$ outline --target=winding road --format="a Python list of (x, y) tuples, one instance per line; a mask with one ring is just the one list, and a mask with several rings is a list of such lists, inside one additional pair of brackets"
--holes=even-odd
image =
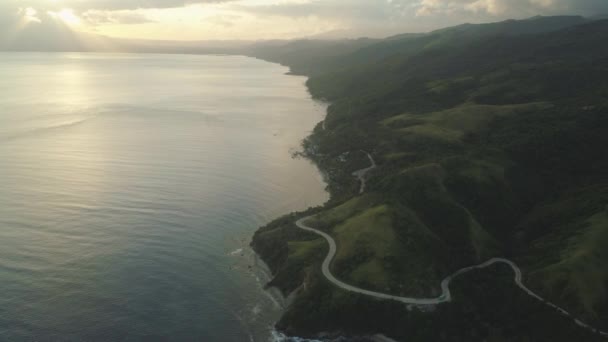
[[(514, 281), (516, 285), (528, 295), (538, 300), (554, 309), (563, 315), (569, 317), (579, 326), (604, 337), (608, 337), (608, 332), (602, 331), (591, 326), (581, 321), (562, 308), (546, 300), (532, 291), (523, 284), (523, 278), (521, 269), (513, 262), (507, 259), (501, 258), (493, 258), (481, 264), (460, 269), (451, 275), (445, 278), (441, 283), (441, 287), (442, 291), (441, 295), (435, 298), (424, 298), (402, 297), (364, 289), (345, 283), (334, 276), (331, 272), (330, 267), (337, 251), (337, 246), (335, 241), (329, 234), (311, 227), (305, 223), (313, 216), (309, 216), (300, 219), (295, 223), (299, 228), (319, 235), (325, 239), (329, 245), (329, 251), (322, 264), (322, 273), (326, 279), (341, 289), (351, 292), (386, 300), (394, 300), (405, 304), (417, 306), (423, 306), (436, 305), (452, 301), (452, 295), (450, 289), (450, 284), (454, 279), (471, 271), (486, 268), (498, 264), (507, 264), (514, 272)], [(370, 167), (354, 172), (353, 175), (357, 177), (361, 184), (360, 189), (360, 193), (365, 192), (365, 182), (367, 173), (377, 167), (376, 163), (369, 153), (365, 152), (371, 163)]]

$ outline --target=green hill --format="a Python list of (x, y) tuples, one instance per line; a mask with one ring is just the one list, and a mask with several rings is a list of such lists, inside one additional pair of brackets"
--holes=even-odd
[[(439, 281), (456, 270), (498, 256), (508, 257), (522, 266), (525, 282), (544, 297), (561, 306), (592, 325), (608, 330), (607, 216), (608, 152), (608, 21), (590, 21), (577, 17), (545, 17), (491, 24), (459, 26), (419, 36), (393, 37), (348, 51), (338, 48), (324, 60), (298, 61), (299, 70), (311, 70), (308, 85), (312, 95), (331, 101), (325, 127), (319, 126), (304, 143), (304, 153), (327, 172), (332, 199), (325, 206), (307, 212), (316, 214), (313, 224), (335, 237), (339, 248), (332, 270), (340, 279), (364, 288), (407, 296), (428, 296), (438, 294)], [(459, 278), (454, 302), (426, 312), (350, 294), (329, 285), (318, 270), (326, 248), (321, 239), (297, 229), (292, 221), (303, 214), (282, 218), (259, 230), (251, 244), (272, 268), (276, 278), (271, 282), (286, 294), (297, 291), (296, 298), (279, 324), (281, 330), (314, 337), (319, 332), (359, 335), (380, 332), (410, 341), (556, 341), (593, 340), (597, 338), (546, 306), (518, 292), (509, 273), (499, 267)], [(351, 172), (366, 165), (360, 149), (372, 153), (379, 167), (370, 174), (367, 193), (360, 197)], [(344, 62), (336, 68), (334, 57)]]

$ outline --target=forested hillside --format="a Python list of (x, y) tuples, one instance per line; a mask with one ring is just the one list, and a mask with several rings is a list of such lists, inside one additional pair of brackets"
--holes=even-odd
[[(293, 66), (295, 72), (310, 75), (308, 85), (313, 96), (331, 102), (326, 119), (303, 144), (304, 154), (318, 163), (328, 177), (332, 199), (322, 208), (311, 209), (307, 214), (315, 214), (315, 224), (335, 238), (339, 249), (331, 269), (340, 279), (363, 288), (399, 295), (437, 296), (441, 280), (453, 271), (500, 255), (520, 264), (527, 285), (586, 322), (604, 330), (608, 329), (608, 74), (608, 20), (593, 21), (578, 17), (539, 17), (526, 20), (479, 25), (464, 25), (420, 35), (395, 36), (381, 41), (361, 40), (335, 45), (306, 43), (313, 46), (310, 59), (295, 48), (298, 42), (252, 52), (259, 57)], [(511, 270), (499, 266), (462, 277), (455, 286), (453, 303), (440, 305), (432, 312), (424, 312), (396, 303), (383, 302), (344, 292), (331, 286), (320, 274), (319, 265), (327, 249), (324, 240), (297, 229), (292, 222), (305, 214), (291, 214), (260, 229), (251, 243), (276, 274), (271, 284), (286, 293), (299, 292), (278, 326), (287, 332), (314, 336), (321, 332), (356, 335), (381, 332), (408, 341), (567, 341), (600, 339), (551, 309), (521, 293), (513, 284)], [(360, 196), (352, 172), (366, 165), (365, 150), (373, 155), (379, 167), (369, 175), (368, 191)]]

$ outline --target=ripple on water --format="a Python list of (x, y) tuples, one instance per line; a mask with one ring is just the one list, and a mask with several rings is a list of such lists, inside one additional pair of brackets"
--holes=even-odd
[(158, 339), (220, 341), (266, 340), (280, 311), (248, 270), (253, 263), (249, 258), (234, 267), (239, 254), (228, 253), (245, 248), (257, 226), (278, 215), (324, 202), (328, 198), (316, 169), (304, 160), (293, 160), (289, 153), (323, 116), (323, 108), (316, 108), (306, 91), (303, 78), (286, 76), (284, 67), (242, 57), (82, 54), (0, 54), (0, 86), (7, 89), (0, 101), (0, 158), (3, 162), (0, 181), (0, 340), (34, 340), (89, 341)]

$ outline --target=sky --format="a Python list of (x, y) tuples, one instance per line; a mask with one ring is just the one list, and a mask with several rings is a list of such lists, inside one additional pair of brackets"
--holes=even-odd
[(544, 15), (574, 14), (588, 16), (608, 14), (608, 0), (0, 0), (0, 42), (15, 39), (30, 39), (43, 44), (46, 35), (68, 35), (72, 32), (82, 32), (120, 38), (167, 40), (239, 40), (284, 39), (307, 37), (329, 38), (370, 36), (378, 37), (407, 32), (422, 32), (467, 22), (476, 23)]

